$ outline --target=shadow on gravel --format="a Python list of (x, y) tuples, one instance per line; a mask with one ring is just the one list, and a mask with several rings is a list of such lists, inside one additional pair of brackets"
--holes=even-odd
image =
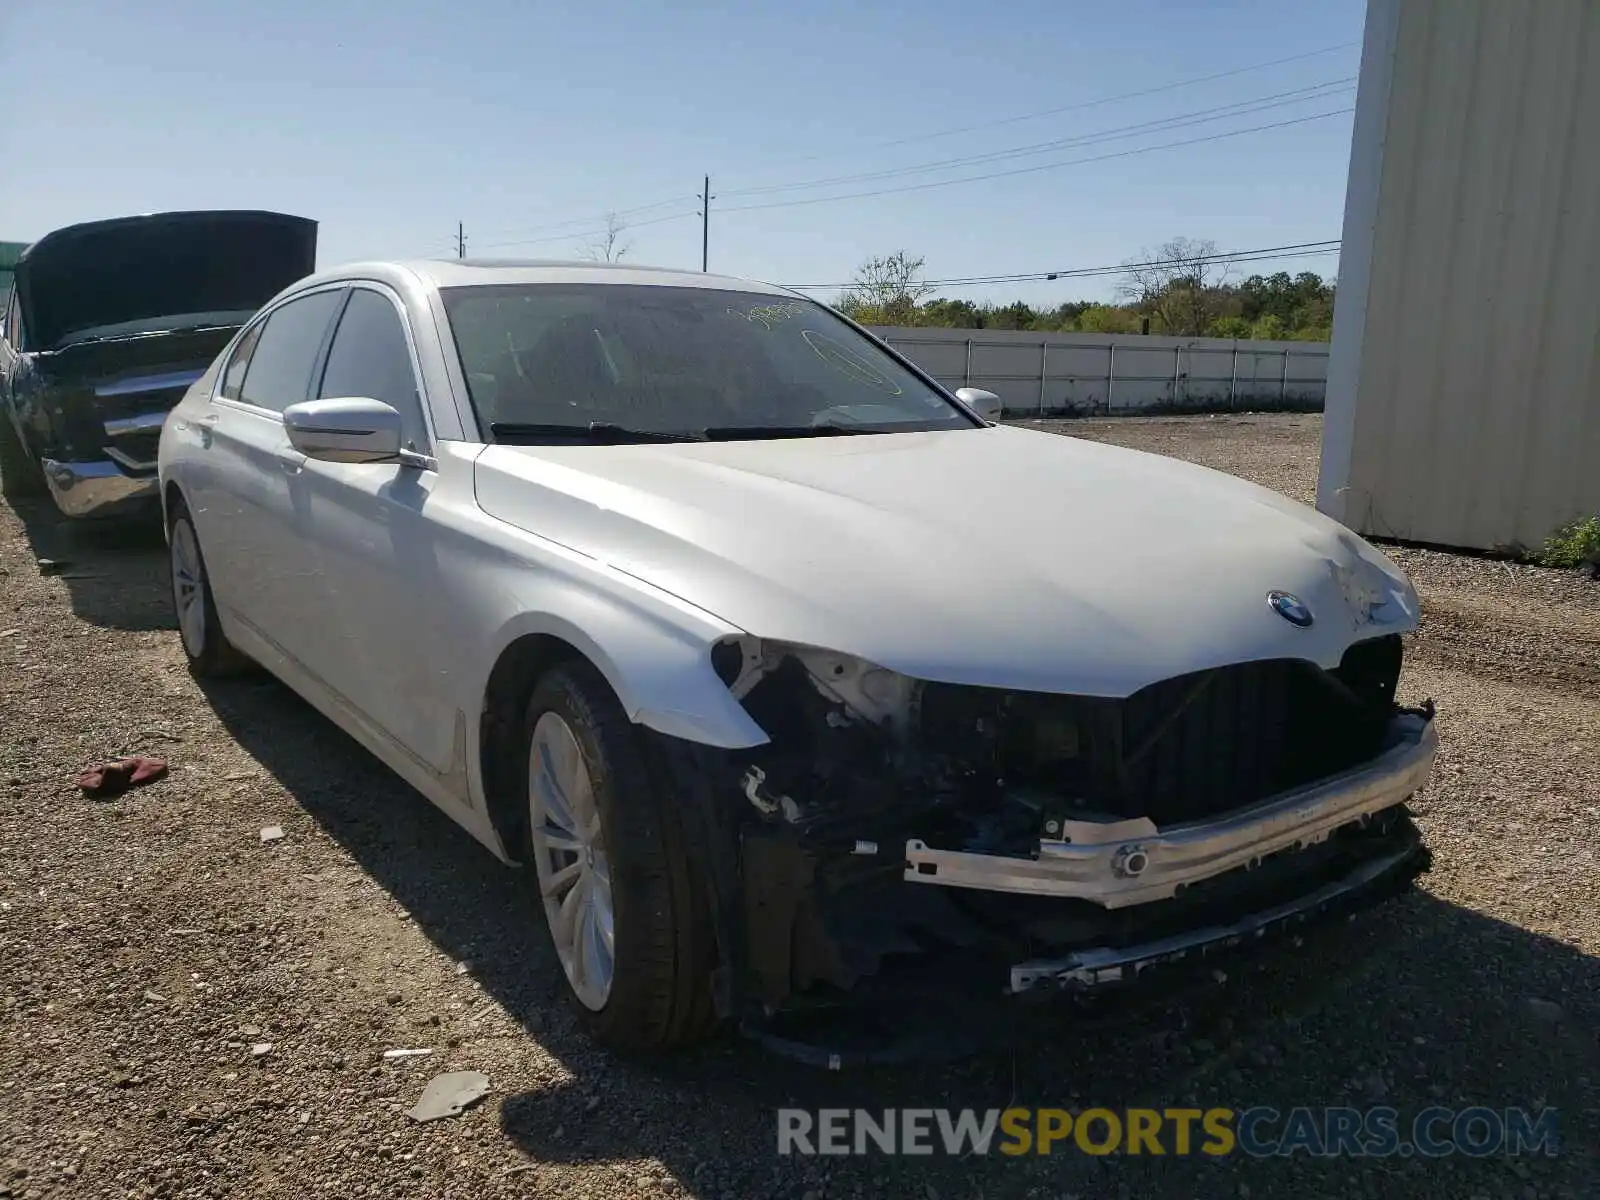
[[(983, 1054), (953, 1063), (833, 1074), (797, 1065), (733, 1038), (667, 1061), (629, 1064), (597, 1049), (578, 1031), (558, 992), (557, 975), (520, 873), (506, 869), (329, 722), (281, 686), (264, 677), (205, 689), (229, 730), (411, 915), (444, 954), (472, 962), (484, 989), (566, 1066), (575, 1079), (553, 1090), (504, 1096), (500, 1116), (505, 1135), (533, 1160), (576, 1164), (621, 1164), (623, 1192), (639, 1158), (659, 1159), (696, 1197), (887, 1195), (932, 1200), (990, 1197), (1317, 1196), (1559, 1197), (1588, 1195), (1597, 1165), (1593, 1118), (1600, 1105), (1600, 961), (1554, 941), (1420, 893), (1356, 920), (1326, 930), (1183, 1001), (1084, 1030), (1062, 1014), (1024, 1052)], [(1428, 1106), (1560, 1109), (1561, 1153), (1555, 1157), (1331, 1159), (1089, 1156), (1067, 1147), (1050, 1157), (778, 1158), (776, 1108), (1003, 1107), (1034, 1107), (1393, 1106), (1403, 1135)]]
[(103, 628), (134, 631), (175, 629), (165, 543), (158, 514), (147, 520), (75, 521), (62, 518), (48, 498), (17, 498), (8, 501), (23, 526), (35, 560), (52, 560), (54, 573), (66, 583), (73, 612), (78, 618)]

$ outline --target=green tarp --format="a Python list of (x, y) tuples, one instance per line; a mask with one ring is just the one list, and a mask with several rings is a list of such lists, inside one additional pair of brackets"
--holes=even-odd
[(5, 297), (10, 291), (12, 280), (12, 269), (16, 261), (28, 244), (23, 242), (0, 242), (0, 298)]
[(4, 305), (11, 292), (11, 269), (22, 255), (22, 251), (27, 250), (27, 242), (0, 242), (0, 306)]

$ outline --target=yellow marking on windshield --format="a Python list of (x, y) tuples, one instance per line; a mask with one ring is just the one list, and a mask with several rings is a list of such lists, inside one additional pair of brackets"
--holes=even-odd
[(807, 309), (808, 305), (803, 302), (791, 301), (759, 306), (746, 311), (731, 307), (727, 310), (729, 314), (762, 326), (769, 331), (783, 321), (791, 319), (799, 315)]

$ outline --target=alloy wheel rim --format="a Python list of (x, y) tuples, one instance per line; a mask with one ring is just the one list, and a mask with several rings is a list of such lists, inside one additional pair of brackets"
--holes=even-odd
[(560, 715), (547, 711), (536, 721), (529, 753), (529, 804), (531, 840), (539, 889), (552, 939), (566, 977), (580, 1002), (591, 1011), (603, 1008), (610, 994), (615, 968), (614, 908), (610, 869), (592, 777), (572, 729)]
[(193, 657), (198, 657), (204, 649), (206, 615), (203, 570), (193, 530), (187, 520), (179, 520), (174, 527), (171, 546), (172, 586), (180, 633), (186, 651)]

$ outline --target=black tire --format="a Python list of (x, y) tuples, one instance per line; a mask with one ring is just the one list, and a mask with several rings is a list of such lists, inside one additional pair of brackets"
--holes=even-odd
[[(236, 675), (249, 668), (251, 660), (230, 643), (220, 624), (199, 539), (185, 505), (179, 500), (173, 503), (168, 533), (169, 565), (175, 615), (180, 635), (180, 642), (192, 673), (199, 678), (223, 678)], [(192, 546), (191, 579), (186, 588), (200, 606), (200, 617), (191, 628), (186, 628), (184, 597), (185, 583), (180, 580), (179, 556), (185, 546)]]
[(41, 467), (31, 456), (21, 440), (8, 415), (0, 410), (0, 493), (8, 497), (32, 497), (46, 494), (46, 483)]
[[(571, 728), (591, 778), (610, 870), (614, 923), (613, 977), (608, 998), (599, 1010), (582, 1003), (562, 970), (562, 987), (590, 1036), (613, 1051), (650, 1054), (704, 1040), (716, 1027), (712, 978), (717, 956), (705, 885), (689, 858), (685, 834), (670, 794), (663, 791), (644, 735), (631, 723), (604, 678), (587, 662), (573, 659), (552, 669), (539, 680), (526, 707), (516, 748), (518, 768), (504, 776), (519, 783), (521, 812), (529, 812), (529, 761), (535, 726), (545, 713), (557, 714)], [(531, 886), (534, 915), (559, 963), (539, 886), (528, 819), (524, 819), (523, 858)]]

